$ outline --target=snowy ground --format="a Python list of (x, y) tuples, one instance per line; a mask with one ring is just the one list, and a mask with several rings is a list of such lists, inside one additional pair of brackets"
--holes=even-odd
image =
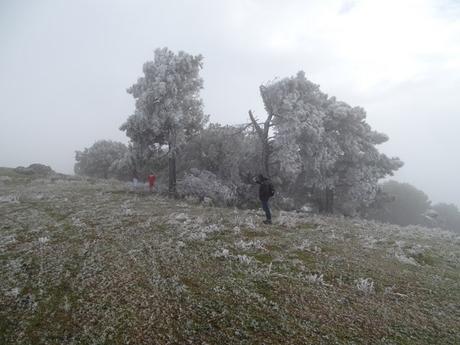
[(415, 227), (404, 228), (353, 219), (313, 216), (275, 211), (275, 225), (261, 225), (262, 212), (208, 207), (167, 199), (144, 192), (133, 192), (123, 183), (61, 178), (36, 179), (19, 177), (9, 170), (0, 169), (0, 190), (0, 344), (353, 344), (460, 344), (460, 237), (452, 233)]

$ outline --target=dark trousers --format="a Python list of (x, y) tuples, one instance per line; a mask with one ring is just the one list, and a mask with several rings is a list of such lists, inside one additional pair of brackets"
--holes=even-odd
[(270, 220), (271, 222), (271, 214), (268, 202), (268, 199), (266, 200), (261, 199), (262, 207), (266, 215), (267, 220)]

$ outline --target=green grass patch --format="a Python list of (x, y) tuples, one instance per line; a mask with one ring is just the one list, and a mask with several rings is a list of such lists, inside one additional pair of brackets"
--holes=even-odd
[(255, 230), (244, 229), (242, 232), (243, 236), (247, 238), (248, 239), (254, 239), (268, 236), (268, 233), (264, 231), (259, 231)]
[(262, 263), (267, 264), (271, 263), (273, 260), (273, 256), (269, 253), (260, 252), (250, 255), (252, 256), (258, 261)]
[(433, 254), (428, 252), (423, 252), (425, 253), (419, 253), (411, 256), (415, 261), (421, 265), (437, 266), (435, 265), (439, 262), (440, 262), (439, 258), (434, 255)]

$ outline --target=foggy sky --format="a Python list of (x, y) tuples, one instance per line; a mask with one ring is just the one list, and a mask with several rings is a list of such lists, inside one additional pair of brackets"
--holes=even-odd
[(460, 78), (460, 6), (458, 1), (432, 0), (343, 1), (213, 0), (191, 1), (107, 0), (43, 1), (0, 0), (0, 165), (13, 167), (38, 162), (50, 165), (59, 172), (73, 173), (74, 151), (91, 146), (97, 139), (111, 139), (127, 143), (127, 138), (118, 128), (134, 110), (133, 98), (125, 92), (141, 75), (143, 62), (153, 59), (153, 50), (159, 46), (205, 56), (202, 77), (205, 85), (202, 95), (207, 113), (213, 123), (233, 124), (248, 122), (247, 110), (252, 108), (260, 118), (265, 116), (258, 89), (259, 85), (275, 78), (295, 75), (298, 70), (305, 70), (308, 79), (320, 85), (323, 91), (354, 106), (359, 105), (367, 110), (369, 122), (374, 129), (389, 135), (390, 141), (379, 148), (388, 155), (400, 157), (406, 164), (395, 176), (397, 180), (410, 183), (427, 193), (433, 202), (453, 202), (460, 206), (459, 102)]

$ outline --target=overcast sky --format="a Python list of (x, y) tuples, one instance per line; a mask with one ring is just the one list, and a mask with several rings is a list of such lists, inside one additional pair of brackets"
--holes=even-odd
[(262, 118), (264, 112), (258, 89), (259, 85), (276, 77), (293, 76), (300, 69), (325, 92), (354, 106), (359, 105), (367, 110), (369, 123), (377, 130), (389, 135), (390, 141), (379, 148), (388, 155), (400, 157), (406, 164), (395, 176), (397, 180), (410, 183), (426, 192), (432, 201), (453, 202), (460, 206), (460, 98), (460, 2), (438, 0), (335, 1), (279, 0), (204, 0), (200, 1), (108, 0), (40, 1), (0, 0), (0, 166), (18, 166), (38, 162), (50, 165), (59, 172), (73, 173), (74, 151), (92, 145), (97, 139), (109, 139), (127, 142), (127, 138), (118, 128), (134, 110), (133, 98), (125, 92), (141, 75), (143, 62), (153, 59), (153, 49), (163, 47), (204, 55), (203, 75), (205, 86), (202, 96), (212, 122), (231, 124), (247, 122), (247, 109), (253, 109)]

